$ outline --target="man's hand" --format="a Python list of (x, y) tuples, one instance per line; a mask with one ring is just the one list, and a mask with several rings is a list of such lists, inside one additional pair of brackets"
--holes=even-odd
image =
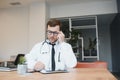
[(62, 31), (60, 31), (58, 35), (58, 40), (60, 43), (64, 42), (65, 35), (64, 35)]
[(35, 72), (36, 71), (39, 71), (45, 68), (45, 65), (41, 62), (40, 61), (36, 63), (34, 67)]

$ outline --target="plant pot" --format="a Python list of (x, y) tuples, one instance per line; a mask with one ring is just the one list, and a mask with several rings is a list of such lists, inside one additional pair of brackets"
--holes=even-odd
[(17, 73), (20, 74), (26, 74), (27, 70), (27, 65), (25, 64), (18, 64), (17, 67)]

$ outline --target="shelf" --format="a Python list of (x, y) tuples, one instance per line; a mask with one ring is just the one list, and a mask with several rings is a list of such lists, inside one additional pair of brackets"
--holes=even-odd
[[(78, 56), (81, 61), (83, 61), (88, 58), (90, 58), (90, 61), (93, 57), (94, 60), (99, 60), (99, 55), (98, 40), (98, 35), (97, 20), (97, 16), (82, 16), (84, 17), (80, 16), (82, 17), (75, 17), (63, 18), (59, 18), (59, 19), (62, 23), (62, 31), (64, 32), (66, 40), (66, 42), (69, 42), (70, 39), (73, 38), (72, 33), (69, 33), (73, 31), (73, 33), (75, 29), (76, 30), (74, 34), (79, 33), (78, 38), (78, 40), (72, 43), (71, 43), (73, 50), (74, 53), (76, 53), (74, 54)], [(90, 54), (88, 50), (87, 52), (84, 50), (89, 49), (89, 45), (92, 43), (89, 42), (90, 38), (93, 44), (94, 39), (96, 39), (96, 43), (97, 43), (95, 47), (96, 51), (94, 51), (91, 55), (91, 52)]]
[(83, 26), (72, 26), (72, 28), (77, 29), (89, 29), (96, 28), (96, 25), (85, 25)]
[(96, 56), (84, 56), (84, 58), (99, 58)]

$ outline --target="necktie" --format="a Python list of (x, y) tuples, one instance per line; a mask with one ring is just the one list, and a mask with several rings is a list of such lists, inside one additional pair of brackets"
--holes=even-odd
[(52, 65), (51, 68), (52, 66), (52, 71), (55, 71), (55, 60), (54, 55), (55, 57), (55, 52), (54, 45), (56, 44), (51, 44), (52, 46), (51, 54), (52, 52), (51, 56), (52, 54), (51, 63), (52, 61)]

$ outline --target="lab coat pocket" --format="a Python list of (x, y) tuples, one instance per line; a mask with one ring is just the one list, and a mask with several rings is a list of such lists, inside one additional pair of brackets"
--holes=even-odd
[(38, 61), (43, 61), (48, 60), (49, 56), (48, 52), (41, 52), (43, 53), (38, 56)]

